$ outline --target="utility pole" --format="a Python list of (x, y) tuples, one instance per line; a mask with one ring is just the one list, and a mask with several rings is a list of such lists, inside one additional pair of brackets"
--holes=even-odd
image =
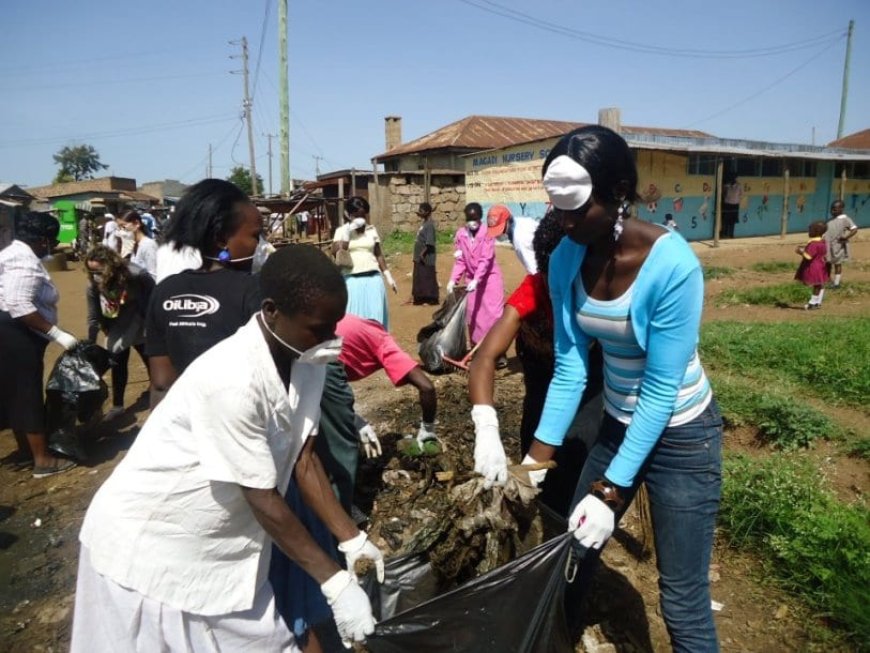
[(268, 147), (268, 192), (270, 196), (273, 194), (272, 175), (272, 139), (276, 135), (269, 133), (265, 133), (264, 136), (267, 137)]
[(287, 0), (278, 0), (279, 15), (278, 20), (279, 52), (279, 91), (280, 117), (279, 142), (281, 161), (281, 194), (287, 196), (291, 191), (291, 178), (289, 148), (289, 87), (288, 83), (287, 14)]
[[(241, 56), (243, 64), (242, 72), (243, 76), (244, 98), (243, 105), (247, 126), (248, 144), (250, 163), (250, 169), (252, 196), (258, 195), (258, 191), (252, 120), (252, 101), (250, 97), (249, 90), (248, 50), (247, 39), (243, 36), (240, 41), (230, 41), (231, 44), (241, 44), (242, 50)], [(231, 56), (231, 58), (239, 58), (236, 56)], [(232, 71), (237, 74), (240, 71)]]
[(206, 173), (206, 178), (212, 178), (212, 168), (213, 170), (212, 161), (212, 156), (213, 152), (211, 143), (209, 143), (208, 148), (208, 163)]
[(324, 157), (315, 155), (312, 155), (312, 157), (315, 161), (315, 169), (316, 177), (319, 177), (320, 173), (319, 161), (324, 159)]
[(850, 20), (848, 26), (847, 41), (843, 75), (840, 111), (837, 133), (837, 139), (842, 138), (844, 128), (848, 89), (849, 68), (850, 64), (852, 39), (854, 24), (854, 20)]

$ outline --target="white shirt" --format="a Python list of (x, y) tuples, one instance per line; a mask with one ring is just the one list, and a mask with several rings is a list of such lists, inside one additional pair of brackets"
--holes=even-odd
[(157, 273), (157, 261), (158, 245), (153, 239), (146, 237), (139, 241), (135, 247), (135, 251), (131, 254), (130, 262), (146, 270), (156, 281)]
[(306, 439), (316, 433), (326, 366), (293, 363), (289, 392), (285, 390), (255, 316), (234, 335), (214, 346), (190, 365), (148, 419), (129, 452), (94, 497), (85, 517), (79, 540), (89, 549), (93, 569), (120, 585), (179, 610), (209, 617), (252, 608), (257, 589), (267, 581), (271, 544), (243, 496), (241, 487), (284, 490)]
[(176, 249), (174, 243), (170, 242), (159, 245), (156, 255), (156, 282), (159, 283), (167, 277), (188, 270), (197, 270), (203, 266), (203, 260), (198, 249), (188, 246), (184, 246), (180, 249)]
[(18, 318), (37, 311), (44, 319), (53, 325), (57, 324), (57, 305), (59, 294), (42, 263), (34, 253), (30, 246), (20, 240), (13, 240), (9, 245), (0, 251), (0, 310), (8, 312), (12, 318)]
[(529, 275), (537, 273), (538, 269), (537, 263), (533, 247), (533, 240), (535, 232), (539, 224), (539, 220), (532, 217), (520, 216), (514, 218), (513, 238), (512, 242), (517, 256)]
[(115, 249), (115, 233), (119, 228), (116, 221), (114, 219), (105, 223), (104, 230), (103, 245)]
[(743, 192), (742, 185), (737, 182), (725, 185), (725, 194), (724, 203), (734, 205), (740, 204)]

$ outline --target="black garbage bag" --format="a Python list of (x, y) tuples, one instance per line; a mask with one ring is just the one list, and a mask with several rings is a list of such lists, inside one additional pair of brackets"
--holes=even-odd
[[(571, 653), (573, 649), (564, 611), (565, 569), (571, 550), (573, 535), (566, 533), (540, 545), (522, 556), (457, 588), (390, 617), (383, 613), (374, 634), (367, 638), (366, 648), (373, 653), (441, 653), (445, 651), (456, 653), (477, 653), (503, 651), (515, 653)], [(433, 578), (424, 571), (425, 560), (406, 557), (387, 562), (388, 569), (395, 564), (393, 575), (389, 571), (379, 594), (372, 597), (374, 605), (383, 609), (419, 598), (415, 595), (436, 591)], [(411, 576), (408, 580), (401, 579), (400, 569)], [(396, 601), (386, 600), (394, 596)]]
[(465, 355), (467, 350), (466, 327), (466, 311), (467, 299), (464, 293), (453, 292), (449, 294), (442, 305), (432, 316), (433, 321), (419, 330), (417, 337), (419, 354), (424, 370), (433, 373), (447, 371), (443, 359), (445, 355), (456, 360), (462, 359)]
[(49, 448), (57, 453), (80, 461), (84, 460), (86, 456), (76, 429), (77, 422), (86, 422), (99, 411), (108, 395), (108, 388), (102, 377), (109, 367), (109, 354), (105, 349), (93, 343), (84, 342), (62, 355), (56, 362), (46, 385), (46, 415)]

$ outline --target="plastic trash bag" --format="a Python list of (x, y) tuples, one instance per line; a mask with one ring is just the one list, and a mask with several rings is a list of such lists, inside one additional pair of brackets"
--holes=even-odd
[(63, 354), (56, 362), (46, 385), (46, 415), (49, 448), (58, 453), (80, 461), (85, 459), (86, 455), (76, 431), (77, 422), (86, 422), (99, 411), (108, 395), (108, 389), (102, 377), (109, 368), (109, 354), (105, 349), (95, 344), (85, 342)]
[(419, 354), (424, 370), (433, 373), (442, 372), (447, 369), (443, 360), (443, 355), (458, 360), (464, 357), (467, 350), (466, 327), (466, 311), (467, 299), (465, 294), (455, 292), (448, 295), (441, 307), (433, 314), (431, 323), (419, 330), (417, 337)]
[(542, 544), (520, 557), (455, 589), (392, 616), (387, 613), (392, 605), (400, 606), (436, 589), (433, 578), (425, 572), (425, 561), (419, 558), (406, 557), (387, 562), (387, 576), (383, 585), (372, 597), (374, 607), (382, 611), (374, 634), (367, 639), (366, 648), (373, 653), (443, 653), (479, 653), (493, 651), (510, 651), (514, 653), (571, 653), (573, 649), (564, 611), (565, 574), (573, 539), (573, 534), (566, 533)]

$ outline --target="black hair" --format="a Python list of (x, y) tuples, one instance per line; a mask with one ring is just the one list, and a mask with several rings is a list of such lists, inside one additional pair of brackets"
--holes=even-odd
[(48, 213), (31, 211), (19, 216), (15, 223), (15, 238), (21, 241), (29, 244), (36, 243), (43, 239), (52, 240), (56, 239), (59, 233), (60, 227), (58, 220)]
[(316, 246), (301, 244), (291, 244), (281, 248), (269, 257), (264, 264), (259, 276), (261, 294), (263, 298), (273, 300), (281, 313), (291, 316), (304, 311), (318, 298), (329, 294), (339, 299), (342, 305), (346, 305), (347, 293), (344, 279), (335, 263)]
[(825, 234), (827, 227), (826, 223), (823, 221), (815, 221), (810, 223), (808, 227), (808, 235), (812, 238), (819, 237)]
[(353, 214), (361, 210), (367, 215), (370, 213), (370, 206), (367, 200), (360, 196), (353, 196), (346, 201), (345, 209), (348, 214)]
[(611, 129), (598, 125), (592, 125), (576, 129), (562, 137), (550, 151), (542, 167), (542, 176), (557, 156), (566, 155), (584, 167), (591, 176), (594, 196), (604, 203), (615, 203), (622, 199), (619, 195), (624, 194), (626, 200), (633, 203), (638, 199), (637, 191), (638, 175), (633, 155), (626, 141)]
[(219, 248), (219, 242), (227, 239), (238, 229), (241, 219), (240, 207), (250, 203), (248, 196), (231, 182), (218, 179), (205, 179), (186, 189), (166, 227), (164, 234), (165, 240), (173, 243), (175, 248), (180, 250), (184, 246), (192, 247), (207, 255)]
[(547, 274), (549, 264), (550, 256), (561, 241), (565, 234), (560, 219), (556, 217), (556, 213), (551, 208), (540, 221), (534, 233), (532, 245), (539, 272)]
[(831, 208), (832, 208), (837, 205), (839, 205), (845, 208), (845, 202), (841, 199), (835, 199), (831, 204)]
[(423, 202), (419, 204), (418, 213), (429, 214), (433, 213), (433, 209), (430, 203), (426, 202)]
[(118, 219), (123, 222), (137, 222), (140, 226), (144, 224), (143, 223), (141, 216), (137, 211), (133, 210), (128, 210), (121, 215)]
[[(466, 217), (466, 221), (474, 219), (481, 220), (483, 216), (482, 207), (480, 203), (476, 202), (471, 202), (466, 205), (464, 209), (464, 213)], [(469, 213), (476, 212), (477, 216), (476, 218), (469, 217)]]

